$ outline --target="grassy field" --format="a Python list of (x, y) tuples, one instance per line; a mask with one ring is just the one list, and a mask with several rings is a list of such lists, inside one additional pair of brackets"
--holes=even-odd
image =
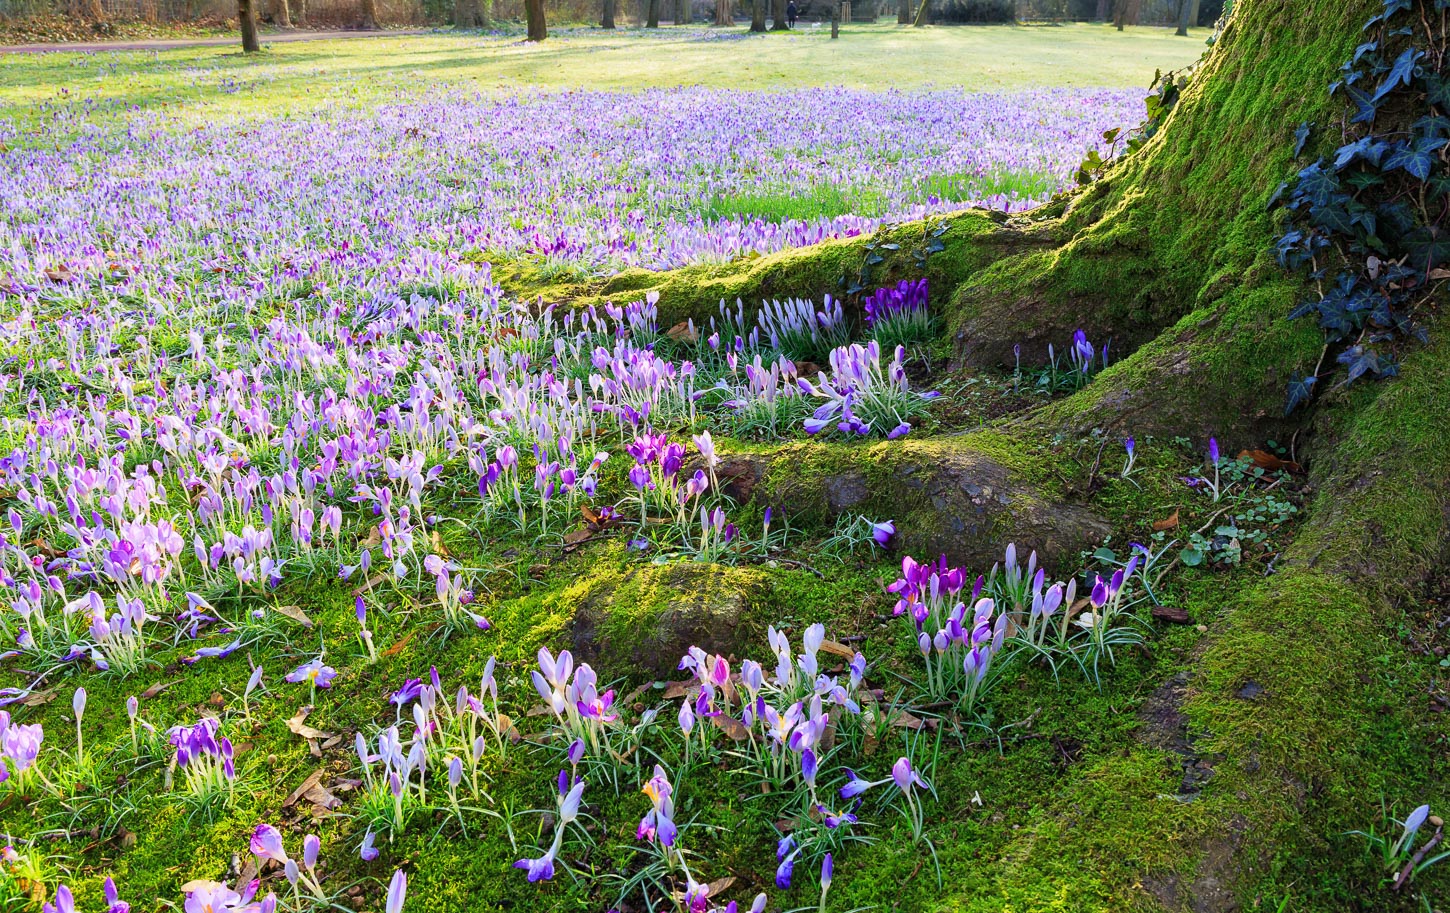
[[(560, 30), (540, 45), (513, 38), (441, 32), (435, 35), (273, 44), (259, 58), (247, 59), (230, 47), (164, 51), (0, 56), (0, 117), (27, 118), (65, 100), (86, 99), (93, 105), (215, 114), (234, 111), (264, 113), (402, 96), (427, 84), (507, 92), (541, 89), (626, 89), (696, 85), (747, 89), (834, 86), (875, 89), (960, 86), (975, 92), (1047, 87), (1146, 87), (1155, 71), (1182, 67), (1203, 51), (1203, 33), (1184, 39), (1165, 29), (1140, 28), (1120, 33), (1103, 26), (999, 26), (910, 29), (892, 25), (851, 25), (834, 44), (821, 29), (806, 28), (788, 35), (747, 36), (741, 29), (664, 29), (652, 34), (635, 31), (608, 35), (592, 29)], [(641, 42), (648, 42), (649, 66), (641, 66)], [(882, 66), (883, 61), (902, 61), (903, 66)]]

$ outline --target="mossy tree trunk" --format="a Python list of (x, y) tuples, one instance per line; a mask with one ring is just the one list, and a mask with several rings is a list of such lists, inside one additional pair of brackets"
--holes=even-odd
[(767, 0), (750, 0), (751, 4), (751, 24), (749, 30), (751, 32), (766, 32), (766, 4)]

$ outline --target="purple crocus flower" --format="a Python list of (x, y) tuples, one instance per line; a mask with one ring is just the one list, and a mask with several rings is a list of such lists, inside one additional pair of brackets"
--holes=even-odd
[(407, 891), (407, 878), (403, 870), (397, 870), (391, 880), (386, 897), (385, 908), (385, 913), (402, 913)]
[(296, 668), (285, 677), (288, 682), (297, 683), (306, 683), (313, 687), (329, 688), (332, 681), (336, 676), (336, 670), (324, 664), (320, 656), (303, 664)]

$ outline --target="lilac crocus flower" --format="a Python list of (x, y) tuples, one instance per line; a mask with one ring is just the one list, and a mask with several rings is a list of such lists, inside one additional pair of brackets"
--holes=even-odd
[(366, 833), (362, 842), (359, 853), (360, 858), (364, 861), (373, 861), (378, 857), (379, 853), (374, 844), (376, 838), (373, 832), (370, 828)]
[(391, 880), (388, 889), (385, 905), (385, 913), (402, 913), (407, 891), (407, 878), (403, 870), (397, 870)]
[(315, 688), (329, 688), (332, 681), (336, 676), (336, 670), (324, 664), (322, 658), (318, 657), (296, 668), (285, 677), (288, 682), (297, 683), (306, 683)]
[(257, 826), (250, 841), (250, 847), (252, 854), (260, 859), (272, 860), (285, 864), (289, 858), (284, 849), (281, 833), (272, 825), (264, 823)]
[(43, 905), (42, 909), (43, 913), (75, 913), (75, 907), (72, 892), (66, 885), (62, 884), (57, 887), (53, 901)]
[(880, 547), (885, 548), (896, 533), (896, 528), (894, 522), (889, 521), (878, 523), (872, 523), (872, 537), (875, 543)]
[(659, 842), (663, 847), (672, 847), (679, 831), (673, 819), (674, 807), (672, 796), (672, 786), (663, 767), (657, 764), (653, 775), (642, 790), (652, 803), (652, 807), (641, 820), (637, 830), (637, 839)]

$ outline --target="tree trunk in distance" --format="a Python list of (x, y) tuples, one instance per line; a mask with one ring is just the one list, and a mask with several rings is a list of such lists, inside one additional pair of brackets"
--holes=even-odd
[(831, 18), (831, 40), (838, 39), (839, 35), (840, 13), (840, 4), (839, 0), (830, 0), (832, 13)]
[(659, 28), (659, 9), (661, 0), (648, 0), (646, 23), (646, 28)]
[(750, 32), (766, 32), (766, 11), (765, 6), (766, 0), (751, 0), (752, 6), (751, 11), (752, 15), (751, 19)]
[(360, 28), (364, 30), (378, 30), (378, 20), (376, 4), (376, 0), (361, 0), (360, 8), (361, 14), (361, 21)]
[(691, 0), (677, 0), (676, 7), (675, 22), (676, 26), (687, 25), (692, 24), (692, 13)]
[(1113, 19), (1115, 27), (1119, 32), (1124, 30), (1127, 7), (1128, 0), (1114, 0), (1113, 9)]
[(912, 24), (913, 19), (911, 4), (911, 0), (898, 0), (897, 9), (897, 24), (902, 25)]
[(296, 0), (296, 7), (294, 19), (295, 25), (300, 28), (306, 28), (308, 25), (308, 0)]
[(476, 26), (476, 0), (455, 0), (453, 19), (454, 26), (458, 29), (470, 29)]
[(715, 24), (718, 26), (728, 26), (733, 24), (733, 12), (731, 4), (731, 0), (717, 0), (715, 10)]
[(242, 42), (244, 53), (255, 53), (260, 51), (260, 47), (252, 0), (238, 0), (238, 15), (242, 37)]
[(916, 17), (913, 25), (918, 28), (926, 25), (929, 20), (929, 14), (930, 0), (920, 0), (920, 4), (918, 8)]
[(1097, 4), (1095, 16), (1095, 21), (1100, 22), (1107, 22), (1109, 11), (1110, 0), (1097, 0)]
[(1175, 35), (1187, 37), (1190, 24), (1189, 18), (1192, 4), (1192, 0), (1180, 0), (1180, 5), (1177, 29)]
[(280, 28), (291, 29), (293, 25), (290, 13), (290, 9), (289, 0), (277, 0), (275, 8), (275, 16), (277, 24)]
[(771, 30), (776, 31), (783, 31), (788, 30), (788, 24), (786, 21), (786, 9), (788, 0), (773, 0), (772, 11), (772, 16), (773, 20)]
[(527, 25), (527, 40), (536, 42), (545, 40), (547, 36), (547, 28), (544, 5), (544, 0), (525, 0), (525, 5)]
[(616, 29), (615, 16), (615, 0), (603, 0), (602, 9), (601, 28), (608, 30), (612, 30)]

